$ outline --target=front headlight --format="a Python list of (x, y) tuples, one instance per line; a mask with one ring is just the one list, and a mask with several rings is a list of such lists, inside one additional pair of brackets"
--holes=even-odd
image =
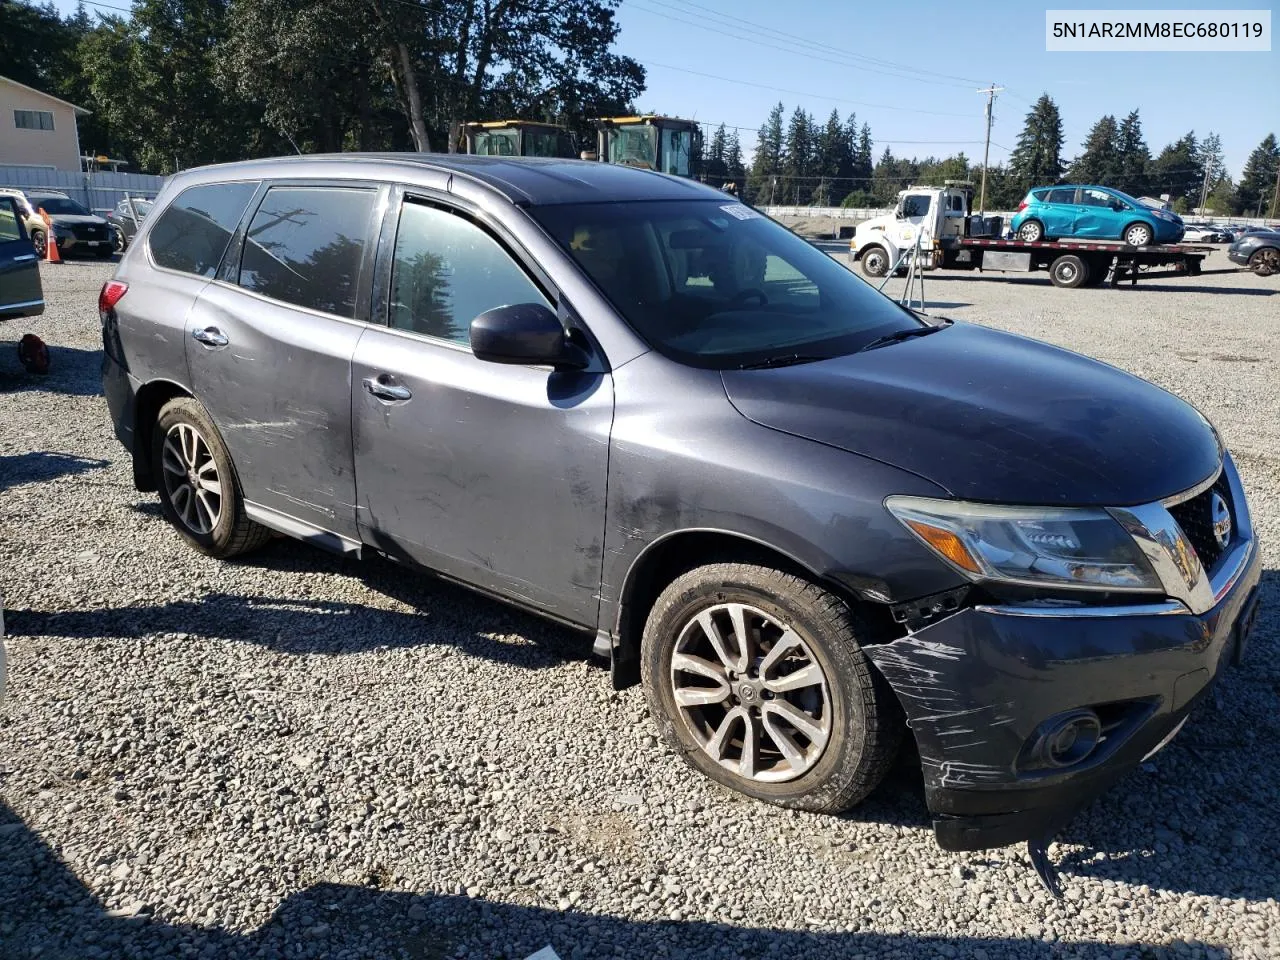
[(912, 497), (894, 496), (884, 502), (889, 511), (926, 545), (965, 576), (974, 581), (996, 581), (1033, 586), (1120, 591), (1163, 592), (1163, 585), (1134, 540), (1110, 514), (1103, 509), (1002, 506)]

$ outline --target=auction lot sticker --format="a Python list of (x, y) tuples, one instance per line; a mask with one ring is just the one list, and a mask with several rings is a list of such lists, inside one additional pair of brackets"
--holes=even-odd
[(1046, 52), (1128, 52), (1159, 51), (1190, 52), (1271, 52), (1271, 10), (1263, 9), (1229, 10), (1046, 10)]

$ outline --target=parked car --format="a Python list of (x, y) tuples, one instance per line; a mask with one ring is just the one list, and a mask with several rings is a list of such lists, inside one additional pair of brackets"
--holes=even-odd
[(1230, 260), (1235, 263), (1249, 266), (1258, 276), (1268, 276), (1280, 272), (1280, 231), (1265, 231), (1253, 229), (1247, 232), (1229, 246), (1227, 253)]
[(441, 574), (582, 631), (611, 662), (615, 684), (642, 682), (660, 734), (696, 770), (744, 794), (787, 807), (836, 812), (860, 802), (882, 779), (904, 734), (915, 736), (938, 841), (947, 849), (975, 849), (1045, 836), (1175, 734), (1222, 668), (1240, 656), (1255, 606), (1261, 559), (1235, 464), (1211, 425), (1190, 405), (1138, 377), (1047, 344), (962, 322), (925, 322), (771, 219), (703, 184), (602, 163), (467, 156), (350, 156), (257, 161), (185, 171), (171, 178), (99, 299), (105, 396), (139, 490), (156, 491), (165, 517), (193, 550), (224, 559), (258, 548), (280, 532), (350, 556), (376, 552)]
[(123, 251), (133, 239), (142, 221), (152, 207), (153, 201), (147, 199), (126, 197), (117, 203), (115, 207), (107, 213), (106, 218), (112, 230), (113, 248), (118, 252)]
[[(102, 258), (110, 257), (114, 252), (112, 238), (106, 219), (92, 213), (79, 203), (61, 192), (25, 191), (26, 199), (38, 213), (42, 210), (49, 215), (59, 255), (89, 254)], [(39, 229), (31, 234), (38, 255), (44, 256), (46, 242), (44, 228), (42, 223)]]
[(1145, 246), (1157, 243), (1177, 243), (1183, 238), (1184, 226), (1180, 217), (1168, 210), (1150, 208), (1138, 200), (1112, 188), (1084, 185), (1060, 185), (1033, 189), (1023, 199), (1011, 221), (1011, 228), (1018, 239), (1030, 242), (1046, 239), (1080, 238), (1118, 240), (1133, 246)]
[[(32, 236), (38, 230), (43, 237), (44, 221), (31, 205), (23, 191), (15, 188), (0, 187), (0, 199), (11, 198), (16, 202), (28, 236)], [(38, 251), (41, 257), (44, 253), (43, 249)]]
[(38, 260), (32, 248), (24, 211), (16, 197), (10, 194), (0, 194), (0, 321), (39, 315), (43, 312), (44, 302)]
[(1209, 243), (1222, 241), (1223, 233), (1215, 226), (1208, 224), (1186, 224), (1183, 239), (1189, 242), (1202, 242)]

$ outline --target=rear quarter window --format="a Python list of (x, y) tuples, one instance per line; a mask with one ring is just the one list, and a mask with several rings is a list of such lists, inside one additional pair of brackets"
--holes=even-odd
[(186, 189), (164, 210), (151, 229), (148, 239), (148, 247), (156, 266), (208, 278), (213, 277), (239, 221), (258, 186), (257, 181), (199, 185)]

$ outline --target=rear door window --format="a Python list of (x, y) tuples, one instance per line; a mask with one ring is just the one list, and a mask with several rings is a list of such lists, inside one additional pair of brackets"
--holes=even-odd
[(162, 213), (150, 231), (148, 245), (153, 260), (157, 266), (205, 277), (213, 277), (244, 211), (258, 186), (256, 181), (211, 184), (191, 187), (181, 193)]
[(360, 276), (369, 239), (376, 189), (320, 186), (273, 186), (268, 190), (249, 225), (244, 243), (238, 279), (239, 286), (276, 300), (350, 319), (355, 317)]
[(1056, 188), (1048, 192), (1046, 202), (1057, 204), (1070, 204), (1075, 202), (1075, 188)]

